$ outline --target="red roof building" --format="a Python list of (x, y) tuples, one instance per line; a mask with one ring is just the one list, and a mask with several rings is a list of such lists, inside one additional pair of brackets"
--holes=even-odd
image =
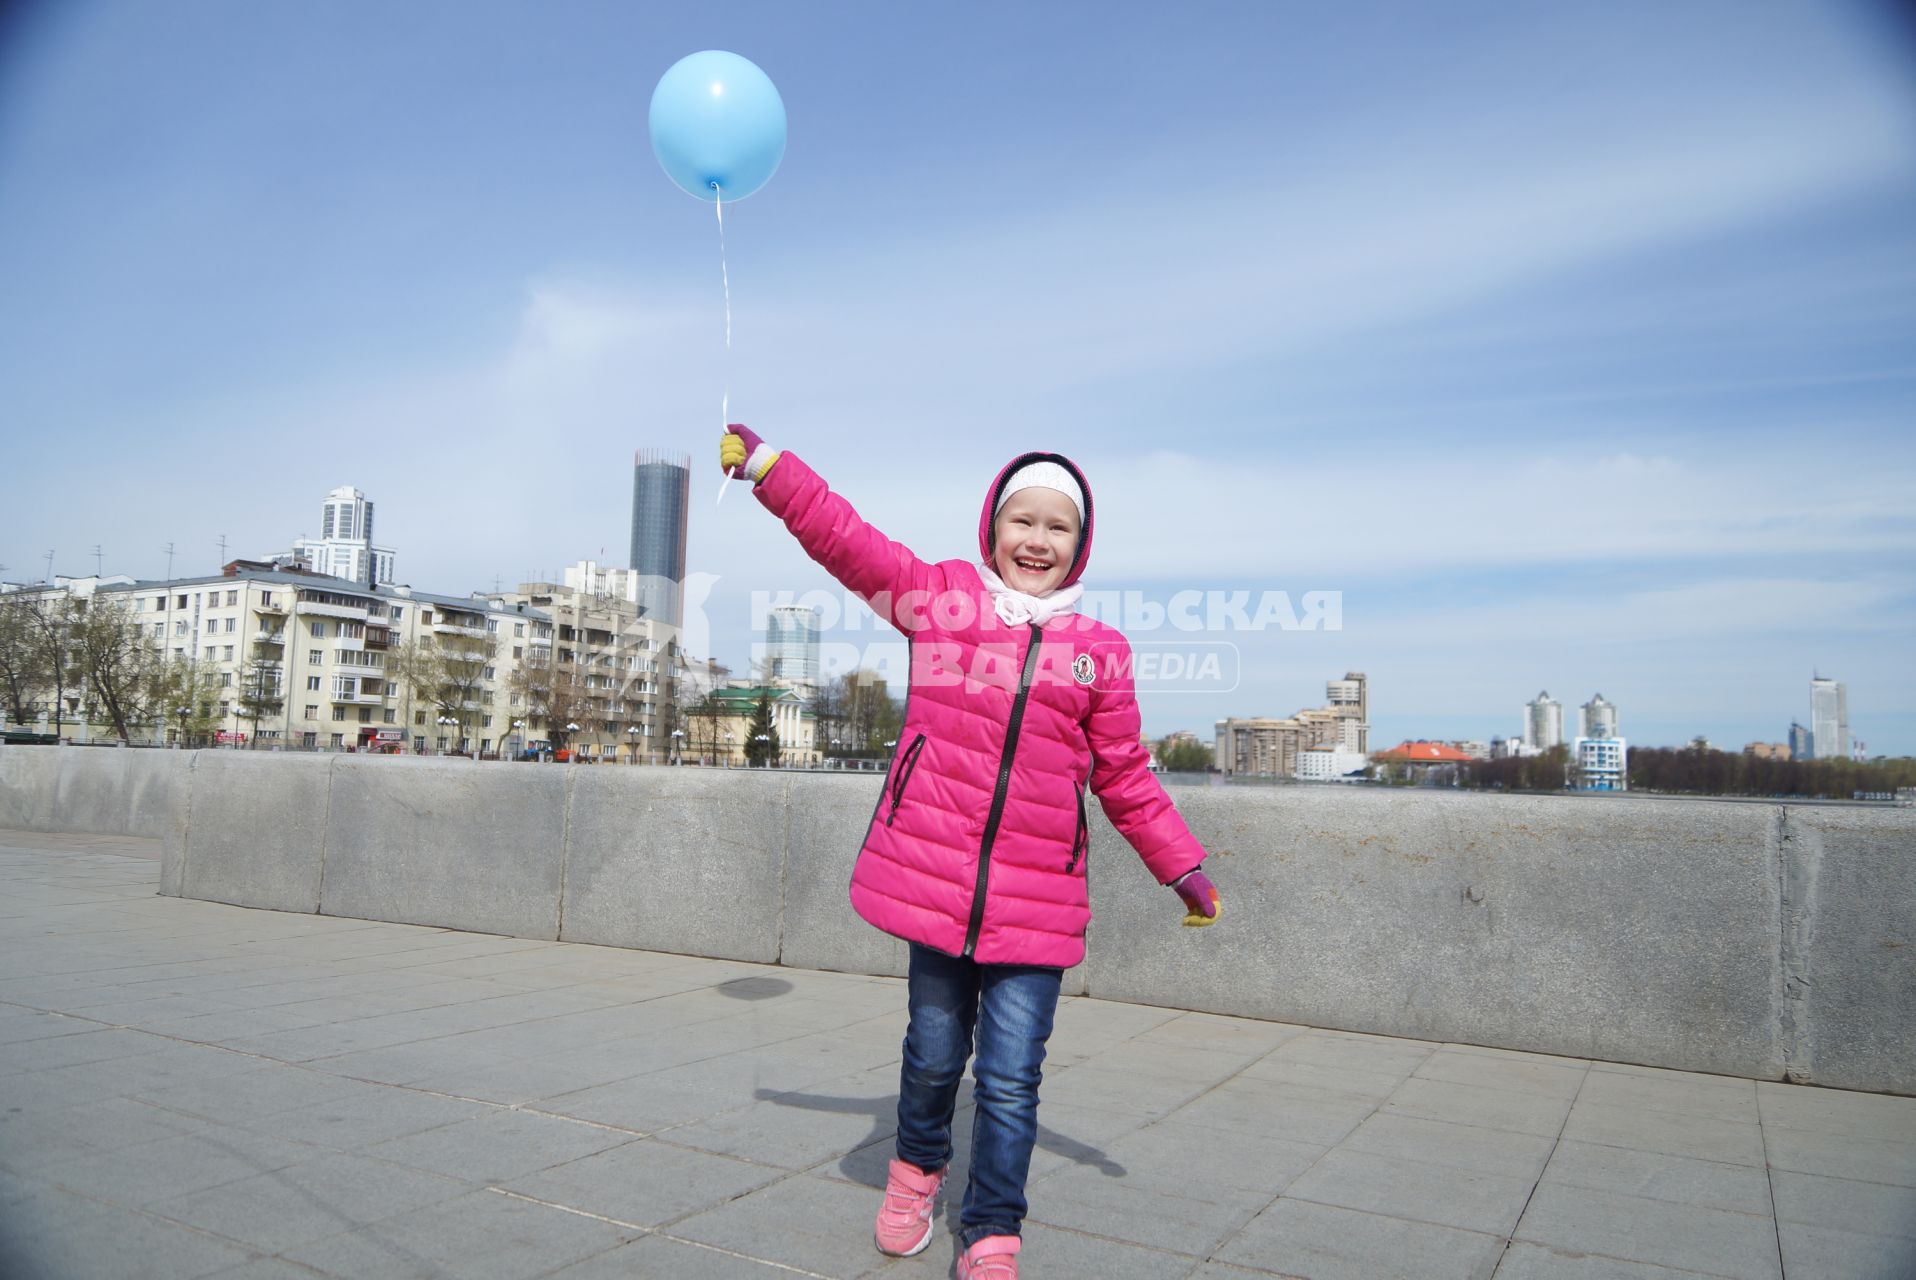
[(1375, 753), (1372, 758), (1377, 763), (1403, 763), (1423, 765), (1469, 763), (1472, 759), (1467, 753), (1443, 743), (1418, 740), (1404, 742), (1395, 747)]

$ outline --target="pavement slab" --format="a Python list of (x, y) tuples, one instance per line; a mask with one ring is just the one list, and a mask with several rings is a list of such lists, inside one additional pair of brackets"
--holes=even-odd
[[(0, 1276), (522, 1280), (944, 1278), (952, 1265), (974, 1113), (967, 1085), (954, 1115), (952, 1175), (927, 1252), (911, 1260), (877, 1255), (869, 1236), (891, 1146), (906, 992), (899, 980), (249, 909), (159, 896), (150, 842), (0, 832)], [(1048, 1056), (1022, 1263), (1026, 1276), (1215, 1280), (1694, 1280), (1911, 1280), (1916, 1265), (1916, 1100), (1128, 1005), (1076, 996), (1062, 1002)]]

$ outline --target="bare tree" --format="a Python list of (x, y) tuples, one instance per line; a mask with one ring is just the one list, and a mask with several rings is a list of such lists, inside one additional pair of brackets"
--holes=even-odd
[(53, 733), (58, 738), (67, 711), (66, 690), (70, 678), (72, 631), (78, 608), (71, 595), (62, 592), (38, 592), (25, 603), (25, 616), (41, 664), (54, 689), (53, 710)]
[(393, 651), (387, 667), (393, 679), (408, 685), (414, 697), (430, 704), (439, 715), (457, 722), (460, 750), (469, 739), (468, 720), (484, 698), (485, 672), (495, 657), (499, 643), (494, 635), (478, 636), (447, 635), (437, 640), (425, 637), (403, 644)]
[(175, 691), (168, 687), (162, 655), (145, 634), (143, 626), (124, 599), (96, 594), (85, 607), (74, 610), (70, 623), (71, 650), (76, 673), (85, 681), (96, 707), (121, 743), (130, 743), (132, 729), (156, 722), (156, 704)]
[(236, 702), (241, 715), (251, 720), (253, 728), (248, 747), (256, 747), (259, 735), (259, 721), (263, 718), (277, 715), (285, 705), (282, 683), (282, 664), (278, 656), (279, 646), (262, 641), (256, 641)]
[(543, 721), (546, 737), (561, 746), (565, 745), (568, 732), (565, 726), (588, 714), (589, 704), (585, 689), (580, 683), (576, 664), (559, 661), (551, 646), (531, 646), (511, 677), (511, 691), (518, 698), (527, 720)]
[(18, 592), (0, 596), (0, 694), (12, 723), (25, 724), (34, 718), (45, 690), (52, 682), (44, 661), (44, 650), (39, 632), (30, 614), (30, 602)]

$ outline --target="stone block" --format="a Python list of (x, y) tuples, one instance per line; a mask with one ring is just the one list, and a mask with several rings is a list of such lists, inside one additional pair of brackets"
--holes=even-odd
[(562, 933), (563, 940), (756, 962), (776, 962), (786, 834), (785, 774), (769, 771), (600, 767), (544, 770), (570, 777)]
[[(321, 866), (329, 834), (328, 815), (329, 784), (335, 757), (232, 751), (185, 752), (193, 792), (201, 801), (189, 818), (179, 856), (179, 895), (249, 907), (310, 913), (320, 910)], [(163, 892), (170, 862), (163, 844)]]
[(546, 766), (352, 755), (335, 757), (319, 909), (325, 914), (547, 939), (558, 937), (566, 784), (573, 770)]
[(909, 946), (859, 919), (848, 898), (853, 868), (883, 789), (884, 777), (873, 774), (790, 776), (789, 805), (790, 833), (784, 895), (784, 931), (780, 962), (798, 967), (902, 977), (908, 970)]
[(1916, 814), (1908, 810), (1866, 810), (1842, 807), (1791, 807), (1784, 818), (1785, 948), (1784, 1026), (1797, 1029), (1792, 1062), (1805, 1080), (1830, 1087), (1916, 1094), (1916, 970), (1916, 878), (1911, 875), (1912, 849), (1916, 849)]
[(52, 809), (58, 771), (65, 749), (48, 746), (0, 746), (0, 829), (34, 831), (52, 831)]
[(1750, 1075), (1776, 1073), (1771, 1001), (1777, 892), (1773, 809), (1631, 798), (1514, 797), (1307, 787), (1180, 788), (1178, 807), (1213, 857), (1207, 865), (1223, 896), (1224, 918), (1208, 930), (1178, 928), (1178, 910), (1101, 818), (1095, 822), (1091, 858), (1095, 917), (1087, 978), (1090, 995), (1386, 1034)]

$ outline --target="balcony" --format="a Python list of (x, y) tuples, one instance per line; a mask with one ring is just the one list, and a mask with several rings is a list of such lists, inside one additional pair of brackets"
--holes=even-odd
[(252, 607), (254, 612), (264, 616), (284, 617), (287, 609), (283, 603), (276, 603), (256, 601)]
[(381, 628), (373, 628), (369, 627), (363, 642), (365, 649), (375, 651), (385, 651), (391, 647), (391, 631)]
[(435, 622), (431, 628), (436, 635), (455, 636), (473, 639), (483, 639), (489, 634), (482, 626), (476, 627), (444, 622)]
[(370, 614), (367, 607), (356, 608), (327, 603), (300, 601), (296, 607), (297, 613), (303, 616), (336, 618), (364, 623)]

